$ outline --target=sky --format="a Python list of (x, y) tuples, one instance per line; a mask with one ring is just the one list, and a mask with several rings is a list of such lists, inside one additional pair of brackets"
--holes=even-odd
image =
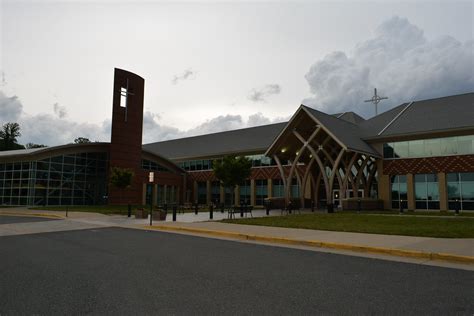
[(112, 111), (112, 94), (114, 67), (126, 69), (145, 78), (144, 143), (260, 125), (288, 120), (301, 103), (328, 113), (353, 111), (368, 119), (374, 115), (374, 106), (363, 101), (372, 97), (375, 86), (380, 95), (390, 98), (379, 103), (379, 113), (404, 102), (474, 91), (474, 6), (472, 1), (404, 1), (400, 2), (378, 1), (222, 1), (218, 2), (198, 1), (49, 1), (0, 0), (0, 123), (19, 122), (22, 132), (20, 143), (33, 142), (52, 146), (71, 142), (78, 137), (87, 137), (94, 141), (110, 141), (110, 122)]

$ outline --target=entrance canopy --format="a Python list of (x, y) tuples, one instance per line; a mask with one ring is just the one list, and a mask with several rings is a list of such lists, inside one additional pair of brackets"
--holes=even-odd
[[(376, 160), (381, 156), (372, 147), (361, 139), (362, 132), (360, 127), (344, 118), (346, 113), (334, 116), (301, 105), (286, 126), (264, 154), (275, 159), (285, 186), (285, 196), (287, 203), (291, 197), (291, 192), (290, 188), (292, 179), (297, 178), (301, 188), (301, 198), (303, 204), (307, 188), (311, 188), (311, 198), (318, 203), (324, 201), (328, 204), (334, 204), (334, 199), (345, 198), (348, 191), (357, 192), (362, 189), (367, 197), (376, 174)], [(333, 196), (333, 191), (337, 189), (340, 194)], [(284, 168), (282, 162), (288, 161), (288, 166)]]

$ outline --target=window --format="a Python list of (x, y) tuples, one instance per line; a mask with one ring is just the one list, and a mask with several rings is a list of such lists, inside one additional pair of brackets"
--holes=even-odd
[(439, 189), (438, 180), (436, 174), (418, 174), (414, 176), (415, 184), (415, 189), (416, 209), (439, 209)]
[(211, 199), (213, 203), (218, 204), (220, 203), (220, 181), (213, 181), (211, 184)]
[(400, 202), (402, 206), (405, 210), (407, 207), (407, 183), (406, 176), (404, 175), (396, 175), (391, 177), (391, 190), (392, 208), (397, 209), (400, 207)]
[(459, 201), (461, 210), (474, 210), (474, 172), (469, 173), (451, 173), (447, 174), (447, 181), (448, 199), (449, 209), (454, 210), (456, 207), (456, 200)]
[(255, 205), (264, 205), (264, 199), (268, 197), (267, 184), (267, 179), (257, 179), (259, 180), (255, 180), (256, 192), (255, 201)]
[(292, 180), (291, 187), (291, 197), (294, 198), (298, 198), (300, 195), (300, 188), (298, 183), (297, 178), (293, 178)]
[(391, 143), (385, 143), (383, 146), (383, 152), (384, 158), (404, 158), (423, 157), (444, 156), (455, 155), (474, 154), (474, 135), (468, 135), (466, 136), (461, 136), (440, 138), (408, 141)]
[(121, 87), (120, 94), (120, 107), (127, 107), (127, 89), (125, 87)]
[(284, 197), (284, 183), (282, 179), (273, 179), (272, 182), (273, 188), (273, 192), (272, 192), (274, 197)]
[(197, 181), (198, 189), (198, 203), (201, 204), (206, 204), (207, 202), (207, 183), (204, 181), (199, 181), (198, 183)]
[(251, 193), (250, 186), (251, 188), (250, 181), (251, 180), (245, 180), (245, 181), (240, 187), (240, 204), (247, 204), (247, 205), (251, 203)]

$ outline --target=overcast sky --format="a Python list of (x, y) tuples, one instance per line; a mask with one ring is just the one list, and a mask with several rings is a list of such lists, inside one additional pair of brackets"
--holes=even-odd
[(114, 67), (129, 70), (145, 78), (145, 100), (144, 143), (192, 135), (270, 123), (288, 119), (301, 103), (329, 113), (354, 111), (368, 118), (374, 114), (373, 106), (362, 101), (372, 96), (373, 88), (377, 87), (381, 95), (390, 97), (379, 105), (381, 112), (406, 101), (474, 91), (473, 2), (440, 1), (366, 2), (353, 1), (197, 2), (180, 3), (151, 1), (141, 2), (87, 1), (32, 1), (2, 0), (1, 4), (0, 97), (0, 123), (16, 121), (21, 124), (23, 135), (19, 142), (33, 142), (54, 145), (70, 142), (79, 135), (93, 140), (110, 141), (110, 123)]

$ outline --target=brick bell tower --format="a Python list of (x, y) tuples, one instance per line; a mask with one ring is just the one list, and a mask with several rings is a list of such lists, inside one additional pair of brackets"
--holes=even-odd
[(133, 73), (120, 69), (115, 68), (114, 73), (113, 102), (111, 139), (109, 163), (109, 167), (118, 167), (131, 169), (135, 174), (130, 188), (121, 190), (109, 185), (109, 204), (142, 204), (142, 187), (143, 171), (141, 167), (142, 147), (143, 114), (144, 100), (144, 79)]

